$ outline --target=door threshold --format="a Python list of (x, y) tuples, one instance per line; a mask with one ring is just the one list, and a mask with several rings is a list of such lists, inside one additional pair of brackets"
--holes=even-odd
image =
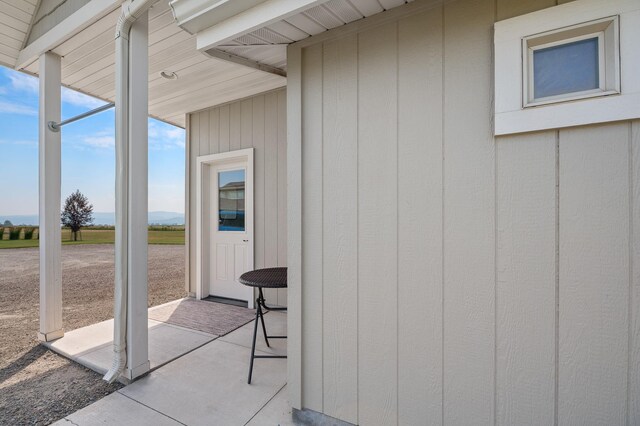
[(248, 303), (247, 301), (235, 299), (216, 296), (209, 295), (209, 296), (201, 300), (212, 302), (215, 302), (225, 304), (241, 307), (246, 308), (248, 307)]

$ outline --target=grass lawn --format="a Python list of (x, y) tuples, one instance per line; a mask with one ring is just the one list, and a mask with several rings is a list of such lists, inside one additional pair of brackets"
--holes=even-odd
[[(113, 244), (115, 240), (115, 231), (112, 229), (86, 229), (81, 231), (82, 241), (73, 241), (69, 230), (65, 229), (61, 231), (63, 245), (98, 244)], [(157, 230), (152, 230), (148, 231), (148, 236), (149, 244), (160, 244), (183, 245), (185, 240), (184, 233), (184, 229), (180, 230), (167, 230), (163, 231)], [(18, 248), (37, 247), (40, 241), (36, 239), (30, 240), (7, 240), (8, 234), (0, 242), (0, 249), (9, 248)]]

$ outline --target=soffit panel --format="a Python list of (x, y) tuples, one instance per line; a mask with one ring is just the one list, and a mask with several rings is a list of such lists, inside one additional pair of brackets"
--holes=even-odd
[[(206, 56), (197, 50), (195, 36), (189, 34), (176, 25), (166, 1), (162, 0), (149, 11), (149, 112), (152, 117), (183, 127), (187, 113), (250, 96), (254, 94), (284, 86), (286, 82), (285, 78)], [(56, 48), (54, 52), (62, 56), (62, 81), (65, 86), (107, 101), (113, 101), (115, 97), (115, 28), (120, 11), (116, 10), (93, 24)], [(176, 72), (178, 80), (166, 80), (159, 75), (161, 71)], [(24, 70), (35, 75), (38, 71), (38, 60)]]
[(0, 0), (0, 64), (8, 67), (13, 68), (18, 57), (19, 53), (25, 42), (33, 17), (36, 12), (37, 0)]
[[(330, 0), (300, 13), (243, 35), (216, 47), (216, 49), (263, 64), (286, 70), (286, 45), (329, 30), (405, 4), (414, 0)], [(284, 46), (280, 49), (274, 49), (273, 46)]]

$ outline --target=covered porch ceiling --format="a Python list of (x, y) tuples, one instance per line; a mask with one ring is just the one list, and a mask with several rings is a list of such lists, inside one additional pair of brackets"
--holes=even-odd
[[(196, 1), (207, 10), (187, 19), (180, 15), (181, 7), (193, 0), (159, 0), (149, 12), (149, 112), (152, 117), (185, 128), (185, 114), (284, 86), (286, 82), (286, 45), (406, 3), (413, 0), (305, 0), (293, 2), (289, 0), (249, 0), (217, 1)], [(115, 54), (114, 33), (123, 0), (54, 0), (59, 7), (69, 6), (75, 1), (77, 10), (84, 6), (100, 10), (100, 15), (49, 49), (62, 57), (62, 82), (65, 86), (110, 102), (115, 100)], [(42, 41), (33, 36), (34, 24), (39, 24), (47, 14), (42, 12), (43, 7), (51, 8), (51, 0), (0, 0), (0, 64), (34, 75), (38, 74), (39, 64), (36, 55), (28, 56), (30, 46)], [(163, 74), (178, 77), (173, 79), (163, 78)], [(49, 33), (43, 32), (41, 39), (48, 37)], [(269, 18), (264, 11), (275, 14)], [(65, 25), (65, 20), (58, 27)]]

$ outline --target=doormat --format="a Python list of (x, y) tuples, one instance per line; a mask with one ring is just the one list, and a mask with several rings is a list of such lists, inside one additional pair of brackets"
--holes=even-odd
[(223, 336), (252, 321), (255, 317), (255, 310), (226, 304), (192, 299), (182, 299), (170, 303), (149, 309), (149, 319), (195, 330), (219, 336)]

